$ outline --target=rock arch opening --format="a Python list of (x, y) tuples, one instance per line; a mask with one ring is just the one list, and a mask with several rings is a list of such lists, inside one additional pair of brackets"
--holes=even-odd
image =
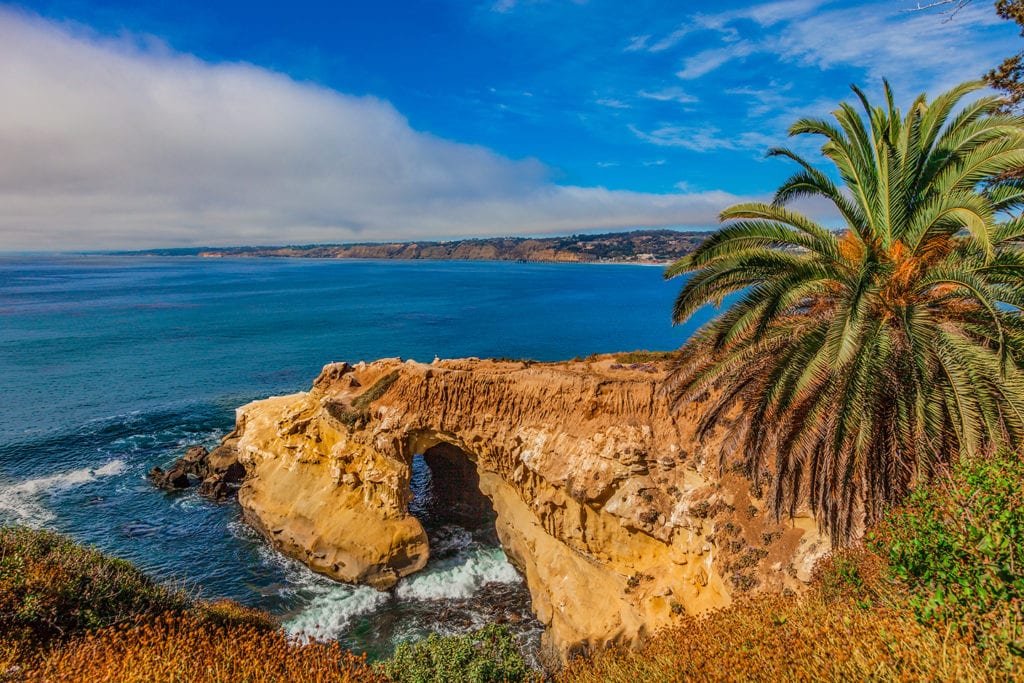
[(455, 445), (442, 442), (424, 448), (412, 458), (409, 513), (419, 521), (427, 535), (430, 557), (425, 568), (400, 580), (396, 590), (398, 597), (418, 600), (424, 608), (417, 616), (420, 626), (428, 630), (451, 634), (477, 629), (489, 623), (504, 624), (516, 638), (523, 654), (532, 665), (537, 666), (543, 627), (534, 616), (530, 591), (522, 574), (510, 561), (499, 539), (496, 527), (498, 514), (490, 498), (481, 489), (481, 477), (474, 457)]
[(429, 538), (441, 530), (453, 526), (468, 530), (476, 540), (497, 546), (498, 542), (495, 526), (497, 515), (491, 501), (480, 489), (480, 479), (475, 463), (468, 453), (450, 443), (440, 442), (413, 457), (410, 487), (413, 495), (409, 512), (420, 521)]

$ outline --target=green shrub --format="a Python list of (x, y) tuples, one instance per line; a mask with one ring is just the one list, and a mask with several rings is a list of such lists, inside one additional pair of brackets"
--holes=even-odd
[(400, 373), (397, 369), (380, 378), (367, 390), (352, 402), (352, 406), (355, 410), (360, 411), (368, 408), (371, 403), (379, 398), (398, 380)]
[(890, 572), (907, 584), (911, 592), (910, 604), (921, 621), (947, 623), (971, 633), (983, 644), (1002, 643), (1011, 651), (1021, 655), (1024, 594), (1024, 461), (1018, 453), (1000, 451), (993, 455), (960, 459), (938, 483), (916, 489), (869, 537), (870, 546), (887, 560)]
[(677, 351), (660, 352), (656, 351), (639, 350), (631, 352), (618, 354), (615, 355), (616, 362), (624, 364), (645, 363), (656, 362), (670, 360), (678, 355)]
[(453, 681), (472, 683), (482, 683), (494, 681), (524, 681), (530, 676), (529, 671), (516, 645), (513, 637), (506, 628), (491, 624), (476, 632), (460, 636), (440, 637), (432, 633), (425, 640), (400, 644), (392, 658), (377, 665), (379, 670), (396, 683), (446, 683)]
[(184, 595), (158, 585), (127, 561), (109, 557), (94, 549), (81, 546), (59, 534), (20, 527), (0, 527), (0, 631), (5, 637), (28, 641), (40, 645), (51, 640), (123, 622), (140, 615), (185, 609), (190, 603)]

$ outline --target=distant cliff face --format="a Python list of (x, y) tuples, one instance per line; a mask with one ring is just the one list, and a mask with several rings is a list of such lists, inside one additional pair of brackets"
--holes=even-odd
[[(386, 588), (426, 565), (430, 541), (409, 510), (411, 465), (414, 454), (425, 453), (438, 479), (450, 463), (452, 507), (458, 506), (459, 490), (477, 486), (493, 505), (499, 539), (510, 559), (526, 577), (537, 618), (547, 626), (546, 645), (559, 656), (612, 641), (629, 643), (679, 616), (725, 605), (740, 592), (799, 588), (828, 546), (807, 516), (775, 524), (751, 492), (747, 480), (735, 474), (718, 475), (717, 452), (694, 443), (692, 427), (700, 405), (673, 415), (658, 392), (662, 368), (649, 363), (627, 368), (606, 356), (593, 361), (546, 364), (468, 360), (436, 361), (432, 365), (386, 359), (367, 365), (332, 364), (326, 367), (309, 392), (257, 401), (238, 409), (236, 430), (224, 440), (247, 469), (239, 496), (246, 518), (281, 550), (329, 576)], [(465, 490), (467, 502), (480, 492)], [(467, 467), (478, 476), (463, 476)]]
[(644, 230), (631, 232), (544, 238), (522, 238), (512, 237), (457, 240), (441, 242), (409, 242), (277, 247), (235, 247), (204, 250), (199, 252), (201, 256), (212, 257), (230, 256), (320, 258), (350, 258), (404, 260), (454, 260), (572, 262), (615, 262), (660, 263), (675, 261), (696, 249), (710, 233), (663, 230)]

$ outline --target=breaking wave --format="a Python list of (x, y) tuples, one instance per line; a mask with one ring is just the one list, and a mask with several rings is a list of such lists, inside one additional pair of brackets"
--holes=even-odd
[(45, 506), (45, 499), (51, 494), (64, 491), (97, 481), (99, 479), (122, 474), (127, 468), (126, 462), (118, 457), (97, 468), (87, 467), (12, 483), (0, 484), (0, 517), (9, 522), (39, 528), (55, 519), (55, 514)]

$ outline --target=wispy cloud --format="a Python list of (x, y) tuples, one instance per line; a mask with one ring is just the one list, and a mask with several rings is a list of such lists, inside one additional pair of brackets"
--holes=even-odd
[(742, 41), (726, 47), (709, 49), (696, 54), (684, 60), (682, 69), (676, 73), (677, 77), (684, 80), (693, 80), (703, 77), (727, 63), (748, 56), (758, 49), (750, 42)]
[(417, 131), (385, 100), (341, 94), (245, 63), (213, 64), (165, 49), (154, 50), (133, 42), (106, 41), (74, 33), (33, 17), (0, 8), (0, 89), (4, 100), (0, 112), (0, 249), (113, 248), (170, 245), (313, 242), (567, 231), (647, 225), (707, 225), (736, 196), (722, 191), (659, 194), (559, 185), (549, 180), (550, 171), (537, 160), (513, 160), (478, 146), (457, 143)]
[(624, 49), (625, 52), (638, 52), (647, 50), (647, 44), (651, 37), (650, 35), (631, 36), (628, 44)]
[(630, 109), (631, 105), (621, 100), (614, 98), (603, 98), (595, 100), (595, 103), (602, 106), (615, 109)]
[(699, 98), (678, 87), (668, 87), (657, 90), (643, 90), (637, 93), (639, 97), (664, 102), (675, 102), (683, 104), (687, 104), (696, 103)]
[(693, 31), (696, 27), (692, 25), (684, 25), (669, 34), (663, 38), (647, 46), (648, 52), (661, 52), (675, 47), (682, 39)]
[(684, 126), (664, 125), (648, 131), (643, 130), (632, 124), (629, 129), (641, 140), (662, 147), (681, 148), (696, 152), (709, 152), (721, 150), (765, 149), (778, 144), (781, 140), (772, 136), (753, 131), (743, 132), (737, 135), (726, 135), (717, 127), (709, 125), (701, 126)]
[(725, 94), (732, 95), (742, 98), (746, 103), (749, 117), (758, 118), (770, 113), (788, 110), (793, 106), (796, 99), (792, 93), (793, 83), (781, 83), (773, 81), (765, 87), (753, 87), (747, 86), (725, 90)]
[[(490, 7), (491, 11), (496, 13), (505, 14), (510, 13), (518, 7), (525, 5), (542, 5), (556, 0), (495, 0)], [(580, 5), (587, 4), (588, 0), (567, 0), (573, 4)]]
[[(826, 0), (787, 0), (717, 13), (694, 15), (690, 23), (718, 33), (723, 44), (687, 57), (676, 75), (683, 80), (698, 79), (732, 62), (755, 54), (766, 55), (800, 66), (828, 69), (839, 66), (862, 68), (875, 78), (887, 76), (905, 86), (936, 91), (958, 82), (980, 76), (979, 64), (994, 64), (1004, 49), (979, 40), (974, 30), (1000, 23), (999, 18), (988, 7), (970, 6), (963, 9), (953, 21), (942, 21), (934, 14), (926, 12), (900, 12), (887, 1), (855, 6), (840, 6)], [(743, 21), (758, 25), (756, 31), (744, 28)]]

